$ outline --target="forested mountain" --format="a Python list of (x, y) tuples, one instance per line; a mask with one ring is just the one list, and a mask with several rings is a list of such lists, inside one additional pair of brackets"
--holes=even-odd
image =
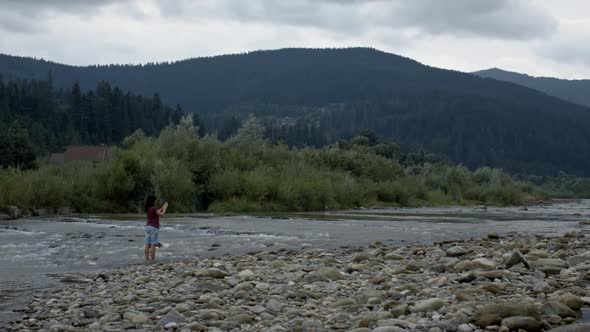
[(535, 77), (524, 74), (502, 70), (497, 68), (490, 69), (474, 72), (473, 74), (486, 78), (492, 78), (496, 80), (510, 82), (534, 89), (544, 92), (549, 95), (553, 96), (575, 103), (586, 106), (590, 106), (590, 80), (572, 80), (560, 79), (549, 77)]
[(555, 174), (561, 171), (573, 174), (590, 175), (590, 109), (555, 98), (538, 91), (510, 83), (481, 78), (471, 74), (439, 69), (423, 65), (410, 59), (367, 48), (344, 49), (287, 49), (191, 59), (171, 63), (74, 67), (35, 59), (6, 56), (0, 57), (0, 72), (9, 77), (44, 78), (50, 73), (57, 87), (68, 87), (77, 80), (83, 90), (93, 88), (101, 79), (125, 89), (148, 95), (157, 92), (168, 102), (180, 104), (185, 110), (200, 113), (209, 128), (217, 130), (222, 139), (233, 134), (247, 114), (254, 113), (267, 124), (268, 135), (276, 140), (283, 140), (293, 145), (319, 145), (354, 136), (364, 129), (374, 130), (382, 139), (397, 141), (403, 148), (423, 149), (442, 154), (470, 167), (490, 165), (518, 173)]
[(157, 93), (150, 98), (124, 91), (117, 87), (113, 87), (106, 81), (99, 82), (93, 90), (83, 91), (76, 82), (68, 89), (54, 89), (51, 80), (14, 80), (6, 81), (0, 78), (0, 142), (12, 140), (22, 135), (24, 128), (28, 134), (29, 142), (36, 154), (58, 151), (68, 144), (113, 144), (118, 143), (138, 128), (151, 135), (158, 134), (167, 123), (178, 122), (184, 113), (180, 107), (172, 108), (164, 105)]

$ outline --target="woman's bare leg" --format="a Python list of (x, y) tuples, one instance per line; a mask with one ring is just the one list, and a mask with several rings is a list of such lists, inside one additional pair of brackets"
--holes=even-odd
[(150, 260), (155, 261), (156, 245), (150, 245)]
[(146, 244), (144, 252), (146, 261), (150, 259), (150, 245), (148, 244)]

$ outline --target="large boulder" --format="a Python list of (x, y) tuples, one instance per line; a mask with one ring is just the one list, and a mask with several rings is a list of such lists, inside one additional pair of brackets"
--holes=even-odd
[(149, 317), (146, 315), (142, 313), (126, 312), (125, 312), (123, 316), (126, 319), (130, 321), (135, 324), (141, 324), (145, 323), (149, 321)]
[(416, 304), (409, 309), (413, 313), (424, 312), (435, 311), (439, 309), (444, 306), (444, 302), (441, 300), (437, 298), (434, 298), (430, 299), (416, 302)]
[(516, 331), (520, 330), (529, 331), (541, 331), (543, 326), (541, 322), (531, 317), (526, 317), (512, 316), (514, 317), (509, 317), (502, 320), (502, 326), (508, 327), (510, 331)]
[(496, 268), (495, 264), (491, 260), (484, 258), (476, 258), (478, 259), (471, 260), (461, 261), (454, 266), (454, 269), (458, 271), (484, 270), (495, 270)]
[(517, 264), (521, 263), (528, 269), (530, 269), (530, 265), (526, 259), (518, 249), (514, 249), (512, 253), (509, 258), (505, 261), (506, 268), (508, 269)]
[(175, 309), (171, 309), (168, 313), (161, 318), (158, 323), (159, 326), (165, 326), (170, 323), (174, 323), (178, 324), (186, 322), (186, 317), (181, 314)]
[(319, 269), (318, 274), (321, 276), (330, 280), (338, 280), (343, 278), (344, 277), (342, 273), (336, 269), (328, 267), (324, 267)]
[(504, 319), (510, 317), (530, 317), (540, 321), (541, 317), (541, 313), (537, 307), (534, 304), (525, 302), (524, 303), (512, 302), (496, 302), (486, 304), (476, 310), (472, 317), (472, 322), (479, 327), (484, 328), (491, 325), (498, 325)]
[(566, 305), (559, 302), (551, 301), (546, 303), (541, 306), (541, 312), (545, 315), (549, 316), (554, 315), (558, 316), (562, 318), (571, 317), (576, 317), (576, 313)]
[(536, 261), (535, 262), (536, 265), (540, 267), (554, 267), (563, 269), (568, 268), (568, 263), (565, 261), (561, 259), (551, 258), (544, 258)]
[(450, 257), (456, 257), (465, 255), (467, 252), (466, 250), (459, 246), (455, 246), (450, 248), (445, 251), (446, 255)]
[(584, 302), (581, 297), (570, 294), (565, 294), (567, 295), (564, 295), (559, 298), (559, 302), (562, 303), (571, 309), (575, 311), (579, 311), (584, 304)]
[(197, 272), (196, 274), (201, 276), (206, 277), (217, 279), (222, 279), (230, 275), (226, 272), (220, 269), (214, 268), (209, 268), (202, 271)]

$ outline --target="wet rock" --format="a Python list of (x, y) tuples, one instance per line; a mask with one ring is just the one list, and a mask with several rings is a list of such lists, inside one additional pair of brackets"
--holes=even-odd
[(505, 261), (506, 268), (508, 269), (520, 263), (521, 263), (528, 269), (530, 269), (530, 265), (523, 255), (522, 254), (518, 249), (514, 249), (512, 253), (509, 258)]
[(570, 294), (565, 294), (567, 295), (564, 295), (559, 298), (559, 302), (563, 303), (564, 304), (571, 309), (575, 311), (577, 311), (581, 309), (581, 308), (584, 304), (584, 302), (581, 297)]
[(483, 328), (484, 327), (496, 324), (503, 319), (514, 316), (529, 317), (539, 320), (541, 317), (541, 313), (535, 305), (531, 303), (505, 302), (498, 302), (496, 303), (489, 303), (476, 310), (472, 318), (476, 325)]
[(488, 233), (487, 237), (490, 239), (498, 239), (501, 237), (495, 232), (491, 232), (489, 233)]
[(68, 275), (64, 275), (62, 279), (59, 281), (66, 283), (91, 283), (93, 280), (89, 278), (85, 277), (81, 275), (67, 274)]
[(524, 317), (514, 316), (512, 317), (506, 318), (502, 320), (502, 326), (506, 326), (510, 330), (539, 331), (541, 331), (543, 324), (537, 320), (533, 318), (529, 317)]
[(558, 316), (562, 318), (569, 317), (576, 317), (576, 313), (566, 305), (562, 303), (558, 302), (551, 301), (542, 305), (540, 309), (543, 315), (554, 315)]

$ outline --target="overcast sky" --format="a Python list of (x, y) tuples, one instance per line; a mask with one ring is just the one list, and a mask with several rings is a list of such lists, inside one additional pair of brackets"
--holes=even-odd
[(590, 1), (584, 0), (177, 0), (0, 0), (0, 53), (37, 57), (69, 64), (143, 63), (153, 61), (167, 61), (202, 56), (287, 47), (333, 47), (368, 46), (410, 57), (428, 65), (467, 71), (496, 67), (535, 75), (568, 78), (590, 78)]

